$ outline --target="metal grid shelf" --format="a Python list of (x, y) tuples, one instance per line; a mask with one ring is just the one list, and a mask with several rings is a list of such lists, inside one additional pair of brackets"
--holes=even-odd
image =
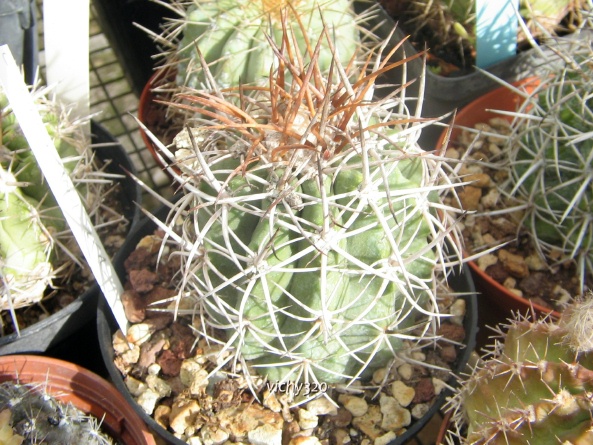
[[(93, 120), (106, 128), (122, 145), (130, 157), (139, 177), (146, 185), (166, 198), (170, 198), (172, 193), (167, 176), (156, 163), (144, 143), (140, 134), (139, 127), (134, 117), (137, 115), (139, 99), (134, 92), (125, 72), (107, 38), (103, 33), (93, 6), (91, 4), (90, 31), (90, 104)], [(45, 63), (43, 41), (43, 21), (42, 0), (37, 0), (37, 19), (39, 39), (39, 74), (41, 79), (45, 79)], [(143, 197), (143, 206), (149, 209), (158, 205), (155, 200), (145, 193)]]

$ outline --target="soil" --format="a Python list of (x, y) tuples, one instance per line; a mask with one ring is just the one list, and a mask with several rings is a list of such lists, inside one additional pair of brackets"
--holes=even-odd
[[(478, 266), (496, 281), (513, 292), (545, 307), (561, 312), (567, 303), (580, 295), (580, 284), (575, 263), (571, 261), (560, 262), (560, 252), (551, 251), (544, 259), (538, 253), (527, 230), (520, 225), (521, 212), (503, 212), (516, 204), (503, 197), (498, 186), (507, 178), (504, 170), (496, 170), (487, 166), (489, 161), (495, 161), (503, 145), (504, 137), (480, 135), (476, 138), (477, 131), (463, 130), (457, 140), (451, 142), (447, 151), (447, 157), (457, 158), (472, 145), (470, 158), (481, 163), (470, 165), (463, 173), (471, 175), (468, 179), (475, 179), (474, 184), (466, 186), (459, 195), (463, 209), (476, 211), (476, 215), (467, 215), (464, 221), (463, 235), (468, 255), (506, 244), (476, 260)], [(491, 133), (505, 135), (509, 133), (509, 121), (503, 118), (497, 117), (485, 122), (474, 125), (475, 130)], [(591, 289), (593, 285), (593, 278), (590, 273), (585, 280), (585, 287)], [(495, 216), (484, 215), (484, 212), (503, 211)]]
[[(465, 314), (465, 301), (450, 294), (443, 297), (441, 312), (455, 315), (442, 320), (437, 332), (442, 339), (405, 359), (394, 362), (393, 366), (376, 371), (371, 382), (356, 384), (345, 389), (319, 383), (298, 389), (294, 386), (281, 387), (254, 375), (254, 392), (249, 389), (246, 378), (228, 365), (221, 366), (221, 346), (198, 336), (191, 317), (184, 314), (183, 302), (178, 317), (173, 316), (174, 298), (177, 293), (173, 283), (180, 266), (176, 255), (159, 256), (163, 233), (157, 230), (140, 241), (136, 249), (125, 262), (127, 278), (123, 300), (130, 326), (126, 339), (119, 330), (114, 336), (115, 365), (121, 372), (131, 393), (141, 407), (169, 432), (189, 443), (196, 437), (206, 443), (277, 443), (281, 436), (283, 444), (357, 444), (372, 443), (379, 438), (385, 438), (387, 443), (401, 434), (427, 411), (445, 386), (466, 334), (462, 324)], [(297, 396), (320, 396), (311, 401), (295, 403)], [(262, 434), (265, 439), (258, 442), (254, 435)]]

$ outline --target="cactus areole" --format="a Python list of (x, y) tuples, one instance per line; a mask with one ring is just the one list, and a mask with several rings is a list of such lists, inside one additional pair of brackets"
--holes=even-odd
[(375, 77), (391, 66), (379, 59), (369, 74), (362, 74), (351, 84), (352, 73), (336, 61), (326, 76), (317, 62), (307, 65), (295, 65), (280, 47), (274, 47), (280, 68), (267, 87), (239, 88), (225, 96), (203, 92), (182, 97), (185, 107), (211, 120), (187, 128), (176, 137), (174, 163), (181, 173), (169, 170), (184, 190), (166, 229), (182, 252), (181, 306), (186, 308), (190, 300), (207, 338), (212, 338), (212, 330), (223, 331), (227, 348), (236, 361), (275, 381), (343, 382), (362, 377), (385, 365), (402, 351), (419, 348), (434, 340), (428, 333), (438, 318), (436, 272), (448, 272), (445, 244), (447, 239), (455, 247), (454, 224), (440, 197), (454, 188), (454, 178), (446, 173), (440, 158), (419, 148), (414, 142), (417, 130), (400, 97), (372, 101)]
[(313, 54), (308, 53), (309, 40), (318, 38), (326, 27), (332, 35), (334, 51), (327, 45), (319, 52), (318, 63), (324, 72), (328, 69), (335, 52), (344, 63), (350, 60), (360, 44), (356, 19), (350, 0), (298, 0), (293, 2), (264, 0), (194, 0), (186, 7), (179, 8), (183, 17), (174, 22), (173, 31), (164, 38), (171, 41), (181, 32), (182, 37), (171, 52), (173, 59), (177, 61), (177, 85), (193, 88), (200, 87), (204, 79), (200, 58), (204, 57), (213, 76), (222, 87), (266, 82), (275, 59), (272, 49), (267, 40), (268, 34), (279, 46), (284, 37), (283, 22), (286, 17), (292, 22), (289, 39), (294, 39), (297, 45), (294, 57), (304, 57), (308, 62)]

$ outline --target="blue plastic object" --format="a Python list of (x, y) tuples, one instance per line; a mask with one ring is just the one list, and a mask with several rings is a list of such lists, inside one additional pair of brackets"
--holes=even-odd
[(487, 68), (495, 64), (503, 61), (515, 55), (517, 46), (518, 18), (518, 14), (519, 0), (476, 0), (476, 65), (480, 68)]

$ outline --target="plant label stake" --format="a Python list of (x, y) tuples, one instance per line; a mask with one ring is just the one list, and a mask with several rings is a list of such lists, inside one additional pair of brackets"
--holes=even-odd
[(515, 55), (517, 46), (518, 18), (518, 14), (519, 0), (476, 0), (476, 65), (480, 68), (487, 68), (495, 64), (503, 61)]
[(7, 45), (0, 45), (0, 80), (20, 126), (59, 205), (84, 255), (95, 278), (100, 286), (121, 330), (125, 335), (127, 331), (127, 323), (121, 298), (123, 287), (82, 203), (81, 199), (72, 182), (36, 109), (32, 98), (10, 51)]

